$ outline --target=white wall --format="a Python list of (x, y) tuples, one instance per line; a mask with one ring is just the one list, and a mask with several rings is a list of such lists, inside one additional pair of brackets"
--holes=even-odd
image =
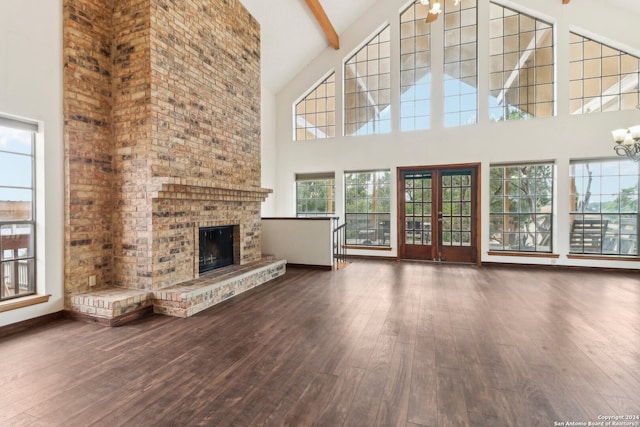
[(63, 234), (64, 230), (63, 209), (64, 203), (63, 168), (62, 61), (62, 0), (1, 0), (0, 5), (0, 113), (40, 121), (40, 131), (36, 143), (37, 170), (36, 177), (38, 235), (37, 257), (38, 293), (51, 294), (50, 302), (7, 312), (0, 313), (0, 326), (9, 324), (63, 310)]
[[(261, 88), (261, 161), (262, 165), (261, 170), (261, 186), (264, 188), (274, 189), (276, 182), (276, 172), (277, 168), (276, 149), (276, 129), (275, 125), (276, 119), (276, 99), (274, 94), (263, 84)], [(261, 206), (261, 213), (263, 217), (275, 215), (275, 199), (272, 193)]]
[(272, 255), (279, 259), (284, 259), (290, 264), (297, 264), (313, 266), (333, 266), (332, 236), (333, 230), (333, 220), (329, 218), (263, 218), (261, 224), (262, 254)]
[[(580, 0), (563, 6), (559, 0), (553, 1), (520, 0), (500, 3), (517, 8), (556, 25), (557, 66), (557, 117), (514, 122), (490, 123), (486, 101), (488, 97), (488, 1), (479, 0), (479, 124), (445, 129), (440, 123), (432, 123), (431, 130), (400, 133), (397, 115), (393, 121), (391, 134), (356, 137), (343, 137), (314, 141), (294, 142), (292, 134), (292, 104), (331, 69), (335, 69), (338, 89), (342, 80), (342, 63), (367, 38), (385, 23), (391, 23), (392, 45), (392, 65), (391, 88), (399, 88), (399, 31), (398, 14), (409, 2), (402, 0), (381, 0), (341, 36), (341, 48), (338, 52), (329, 47), (294, 78), (277, 96), (277, 160), (275, 194), (275, 216), (295, 216), (295, 193), (293, 184), (296, 173), (336, 171), (336, 215), (343, 213), (343, 171), (384, 168), (392, 171), (392, 230), (396, 229), (395, 171), (397, 167), (480, 162), (482, 170), (481, 191), (482, 200), (489, 200), (489, 165), (493, 163), (544, 160), (554, 160), (557, 165), (557, 203), (554, 226), (554, 252), (560, 255), (559, 259), (498, 257), (487, 255), (488, 233), (483, 233), (481, 254), (483, 261), (640, 268), (639, 262), (569, 260), (566, 256), (569, 246), (567, 229), (569, 220), (569, 163), (571, 159), (614, 156), (609, 130), (640, 123), (638, 110), (573, 116), (568, 113), (568, 43), (570, 30), (579, 30), (587, 35), (603, 34), (597, 38), (640, 56), (640, 42), (636, 29), (639, 18), (624, 10), (602, 10), (602, 3), (596, 0)], [(350, 250), (350, 254), (397, 256), (397, 236), (392, 236), (392, 252)], [(488, 230), (488, 203), (482, 203), (482, 230)], [(342, 123), (342, 97), (337, 89), (337, 123)], [(441, 30), (434, 29), (433, 50), (441, 46)], [(399, 111), (399, 96), (396, 89), (392, 105), (393, 115)], [(443, 19), (438, 19), (435, 24), (442, 25)]]

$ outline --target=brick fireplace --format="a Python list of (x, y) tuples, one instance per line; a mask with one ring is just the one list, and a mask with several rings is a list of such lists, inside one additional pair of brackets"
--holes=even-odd
[[(261, 261), (260, 205), (271, 191), (260, 187), (260, 50), (259, 25), (237, 0), (64, 0), (64, 87), (66, 204), (65, 209), (65, 290), (67, 309), (75, 295), (116, 288), (154, 292), (198, 278), (198, 234), (200, 228), (233, 224), (237, 229), (237, 256), (233, 263), (240, 266)], [(98, 286), (88, 288), (93, 276)]]

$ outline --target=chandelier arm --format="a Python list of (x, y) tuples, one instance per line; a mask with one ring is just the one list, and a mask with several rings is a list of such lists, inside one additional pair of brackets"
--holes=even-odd
[[(618, 156), (625, 156), (636, 162), (640, 162), (640, 125), (636, 125), (628, 128), (624, 128), (616, 129), (611, 132), (616, 145), (613, 146)], [(635, 107), (640, 111), (640, 104)]]
[(614, 148), (618, 156), (625, 156), (632, 160), (636, 162), (640, 161), (640, 143), (636, 143), (628, 146), (627, 145), (619, 144), (615, 145)]

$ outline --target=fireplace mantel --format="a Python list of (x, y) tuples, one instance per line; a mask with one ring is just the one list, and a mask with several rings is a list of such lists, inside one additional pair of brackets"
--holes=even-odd
[[(231, 183), (209, 178), (166, 177), (153, 177), (148, 184), (143, 187), (145, 200), (151, 207), (151, 212), (145, 212), (139, 216), (145, 221), (141, 226), (142, 231), (135, 236), (136, 252), (140, 252), (138, 242), (145, 242), (151, 259), (142, 258), (149, 278), (143, 286), (147, 289), (160, 289), (190, 280), (198, 277), (198, 228), (231, 225), (237, 226), (234, 248), (234, 264), (242, 265), (261, 259), (261, 223), (260, 206), (272, 190), (242, 182)], [(135, 281), (130, 284), (122, 281), (123, 287), (140, 286), (143, 282), (136, 271)]]
[(252, 202), (264, 202), (268, 196), (273, 190), (265, 188), (235, 185), (208, 179), (164, 178), (154, 178), (152, 184), (147, 187), (147, 192), (155, 199), (172, 199), (195, 200), (251, 201)]

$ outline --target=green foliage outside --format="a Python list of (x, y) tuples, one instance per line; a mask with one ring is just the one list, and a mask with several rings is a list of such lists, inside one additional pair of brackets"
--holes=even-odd
[[(627, 186), (623, 186), (622, 178), (619, 183), (617, 179), (613, 180), (616, 184), (612, 187), (610, 178), (617, 178), (617, 175), (599, 172), (595, 173), (592, 169), (597, 169), (604, 164), (606, 166), (613, 165), (619, 161), (604, 162), (600, 165), (586, 163), (580, 164), (583, 176), (571, 177), (575, 180), (583, 178), (582, 186), (576, 189), (575, 193), (572, 195), (573, 199), (572, 205), (577, 212), (594, 213), (638, 213), (638, 180), (632, 178), (634, 182)], [(616, 195), (614, 199), (607, 201), (600, 200), (599, 198), (592, 198), (594, 195), (608, 197), (612, 195)], [(594, 188), (599, 190), (593, 191)], [(607, 184), (604, 183), (606, 179)]]
[(348, 242), (353, 244), (388, 245), (389, 239), (390, 209), (391, 211), (390, 196), (390, 171), (373, 171), (369, 172), (345, 173), (345, 193), (346, 233)]
[(506, 118), (505, 115), (504, 107), (501, 115), (497, 119), (493, 114), (490, 118), (490, 122), (498, 122), (514, 120), (520, 120), (534, 118), (533, 115), (512, 105), (507, 105)]
[(490, 174), (491, 213), (532, 213), (541, 212), (544, 207), (550, 207), (552, 202), (553, 176), (553, 168), (551, 164), (539, 164), (537, 165), (520, 165), (491, 167)]
[(296, 181), (297, 216), (310, 216), (333, 215), (335, 212), (335, 202), (334, 204), (335, 185), (333, 179), (320, 179), (322, 180)]
[(583, 221), (602, 225), (603, 231), (601, 238), (597, 240), (589, 240), (587, 233), (583, 240), (579, 231), (577, 235), (572, 234), (571, 253), (592, 253), (637, 255), (638, 251), (637, 243), (638, 237), (638, 179), (638, 165), (623, 159), (584, 162), (577, 162), (572, 164), (571, 182), (573, 187), (571, 199), (572, 220), (579, 224)]
[(491, 248), (497, 250), (536, 251), (550, 252), (551, 248), (551, 220), (553, 196), (553, 164), (527, 164), (523, 165), (495, 166), (490, 169), (490, 220)]
[(349, 173), (345, 174), (345, 211), (347, 214), (352, 213), (389, 213), (391, 208), (390, 205), (390, 171), (379, 171), (377, 172), (365, 172)]
[(638, 213), (638, 187), (637, 183), (634, 187), (622, 188), (618, 196), (613, 201), (602, 204), (602, 212), (607, 212)]

